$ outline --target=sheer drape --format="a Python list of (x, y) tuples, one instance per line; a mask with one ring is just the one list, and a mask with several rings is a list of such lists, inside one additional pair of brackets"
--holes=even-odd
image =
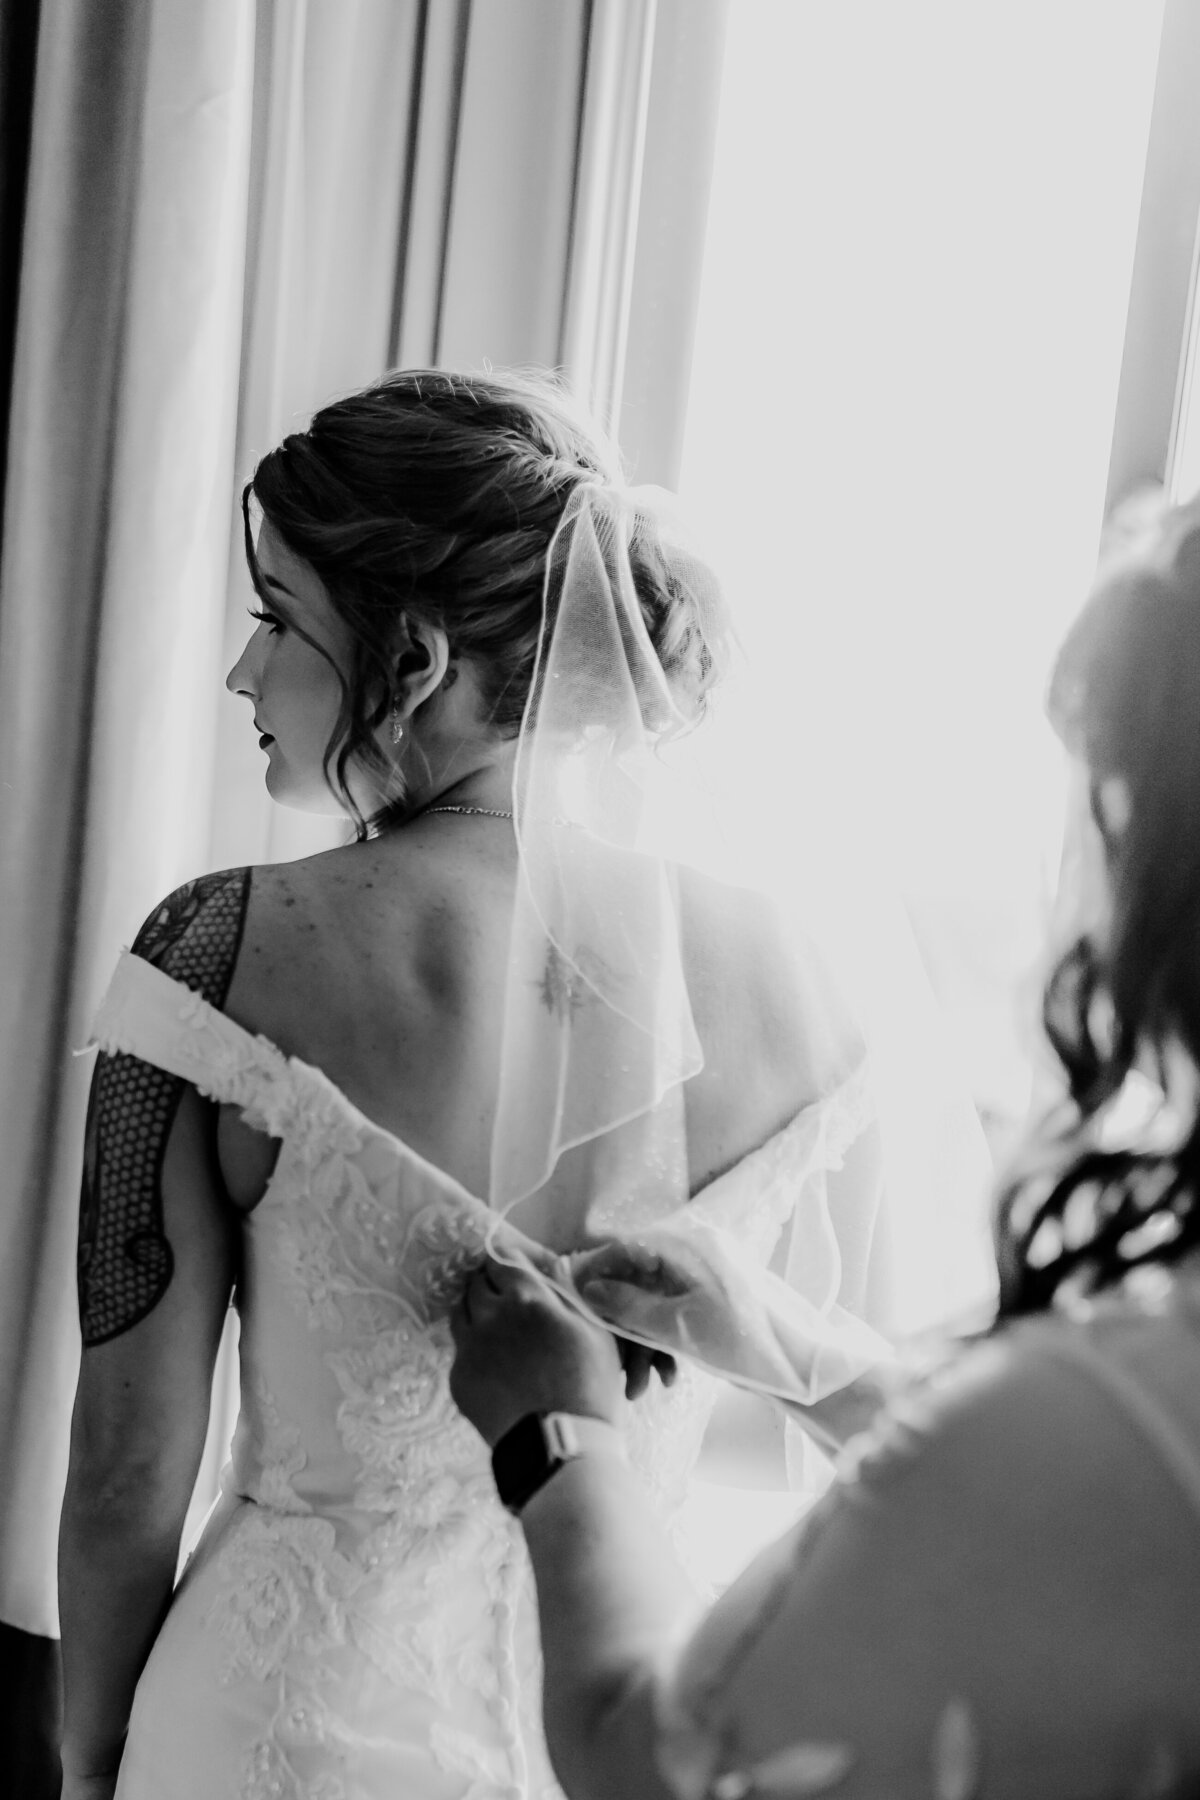
[[(116, 950), (163, 891), (206, 868), (298, 854), (317, 844), (310, 822), (270, 806), (243, 713), (220, 682), (245, 629), (234, 497), (255, 456), (329, 394), (369, 378), (390, 361), (560, 362), (619, 419), (640, 412), (639, 474), (668, 479), (678, 420), (657, 417), (680, 400), (689, 334), (686, 303), (699, 251), (723, 0), (487, 0), (130, 0), (120, 7), (56, 0), (41, 11), (16, 321), (0, 596), (0, 1128), (5, 1149), (0, 1208), (0, 1620), (55, 1634), (54, 1545), (78, 1346), (71, 1275), (86, 1064), (72, 1061)], [(618, 193), (582, 176), (618, 138), (635, 142), (630, 179)], [(665, 385), (623, 376), (657, 339), (671, 341)], [(674, 109), (668, 132), (648, 124), (657, 94)], [(683, 325), (670, 331), (671, 277)], [(709, 75), (680, 88), (679, 70)], [(0, 229), (12, 240), (8, 192)]]

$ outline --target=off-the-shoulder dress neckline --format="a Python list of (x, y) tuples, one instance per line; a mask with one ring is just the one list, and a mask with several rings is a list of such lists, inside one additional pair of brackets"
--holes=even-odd
[[(164, 994), (168, 988), (185, 999), (190, 1013), (199, 1009), (219, 1033), (226, 1033), (261, 1057), (303, 1081), (315, 1083), (334, 1099), (356, 1128), (390, 1144), (404, 1161), (419, 1168), (458, 1197), (491, 1212), (495, 1208), (442, 1167), (415, 1148), (409, 1141), (366, 1115), (320, 1067), (282, 1049), (263, 1033), (254, 1032), (188, 986), (126, 947), (121, 951), (110, 992), (125, 978), (159, 987)], [(744, 1176), (761, 1162), (782, 1153), (785, 1143), (811, 1126), (815, 1110), (828, 1104), (833, 1095), (823, 1095), (804, 1105), (790, 1120), (730, 1166), (717, 1172), (688, 1195), (689, 1202), (710, 1198), (724, 1184)]]

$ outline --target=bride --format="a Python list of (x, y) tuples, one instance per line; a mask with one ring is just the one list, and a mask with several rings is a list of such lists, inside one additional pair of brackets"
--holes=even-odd
[[(449, 1400), (449, 1310), (488, 1244), (565, 1252), (677, 1212), (737, 1238), (741, 1257), (798, 1273), (816, 1313), (833, 1317), (838, 1281), (825, 1179), (857, 1137), (838, 1218), (865, 1244), (876, 1181), (859, 1040), (812, 959), (799, 959), (762, 903), (651, 849), (644, 781), (659, 743), (703, 719), (726, 633), (707, 573), (619, 483), (607, 454), (549, 383), (408, 370), (325, 408), (260, 463), (244, 501), (256, 625), (227, 683), (249, 703), (276, 801), (351, 819), (354, 841), (296, 863), (229, 870), (192, 881), (157, 907), (120, 961), (97, 1022), (80, 1232), (82, 1359), (61, 1538), (65, 1800), (383, 1800), (555, 1794), (537, 1720), (539, 1655), (525, 1554), (516, 1525), (496, 1500), (485, 1447)], [(629, 1381), (642, 1387), (634, 1454), (666, 1509), (681, 1498), (715, 1390), (693, 1364), (667, 1389), (631, 1354)], [(220, 1498), (173, 1592), (181, 1532), (204, 1441), (214, 1360), (231, 1294), (240, 1314), (241, 1414)], [(820, 1383), (826, 1393), (865, 1367), (869, 1349)]]

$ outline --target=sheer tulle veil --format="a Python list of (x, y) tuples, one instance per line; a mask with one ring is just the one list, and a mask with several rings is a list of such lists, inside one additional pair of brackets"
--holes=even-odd
[[(829, 1187), (853, 1142), (879, 1116), (882, 1068), (833, 979), (815, 920), (838, 909), (810, 904), (817, 886), (836, 893), (837, 875), (810, 843), (799, 867), (765, 854), (739, 830), (736, 797), (725, 808), (699, 769), (720, 764), (720, 714), (697, 725), (653, 648), (634, 581), (638, 540), (650, 538), (672, 581), (690, 596), (689, 626), (716, 660), (733, 654), (734, 636), (721, 590), (667, 492), (594, 482), (576, 488), (548, 551), (535, 672), (519, 738), (512, 793), (520, 869), (512, 933), (489, 1198), (500, 1218), (491, 1238), (496, 1257), (524, 1261), (519, 1239), (501, 1221), (549, 1182), (567, 1153), (586, 1170), (586, 1237), (625, 1245), (621, 1255), (562, 1260), (551, 1276), (565, 1293), (635, 1339), (692, 1359), (735, 1382), (807, 1404), (841, 1387), (890, 1352), (887, 1343), (857, 1315), (875, 1245), (904, 1231), (904, 1170), (885, 1170), (882, 1235), (878, 1178)], [(784, 926), (789, 981), (801, 1000), (806, 1042), (805, 1101), (790, 1128), (784, 1235), (768, 1266), (750, 1251), (720, 1203), (720, 1183), (690, 1198), (684, 1087), (704, 1064), (688, 986), (738, 979), (722, 962), (733, 937), (719, 931), (685, 945), (683, 892), (693, 880), (743, 914), (749, 888)], [(915, 1039), (903, 1075), (911, 1090), (923, 1060), (942, 1146), (919, 1160), (922, 1185), (935, 1165), (950, 1182), (981, 1182), (987, 1158), (972, 1107), (934, 1055), (919, 1057)]]

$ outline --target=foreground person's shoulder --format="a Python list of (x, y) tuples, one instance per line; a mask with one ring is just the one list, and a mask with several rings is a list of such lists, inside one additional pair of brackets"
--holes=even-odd
[[(1150, 1467), (1134, 1392), (1123, 1377), (1107, 1331), (1058, 1315), (1018, 1323), (983, 1339), (907, 1390), (849, 1457), (852, 1475), (870, 1487), (885, 1485), (917, 1467), (963, 1499), (968, 1492), (982, 1493), (996, 1515), (1010, 1504), (1022, 1512), (1030, 1493), (1038, 1493), (1043, 1523), (1053, 1502), (1069, 1512), (1100, 1484), (1114, 1503), (1126, 1486), (1122, 1469), (1139, 1489)], [(1193, 1378), (1200, 1381), (1200, 1345), (1195, 1348)]]

